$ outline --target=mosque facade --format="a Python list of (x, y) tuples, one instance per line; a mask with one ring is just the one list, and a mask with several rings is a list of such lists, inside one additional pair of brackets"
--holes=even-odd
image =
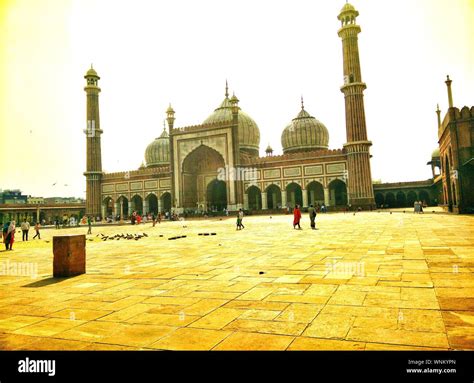
[(102, 172), (101, 147), (101, 129), (99, 111), (99, 74), (92, 68), (86, 72), (87, 124), (85, 131), (87, 146), (86, 185), (86, 214), (103, 217), (112, 215), (126, 217), (134, 211), (145, 213), (169, 211), (184, 213), (245, 209), (251, 211), (278, 210), (299, 205), (304, 208), (310, 205), (324, 204), (331, 209), (345, 208), (349, 205), (355, 208), (372, 209), (375, 205), (370, 164), (370, 148), (372, 144), (367, 135), (363, 95), (366, 85), (362, 79), (359, 57), (358, 36), (361, 30), (356, 20), (359, 13), (352, 5), (346, 3), (338, 16), (341, 25), (338, 34), (342, 41), (344, 82), (340, 89), (344, 96), (346, 121), (346, 142), (342, 148), (329, 150), (329, 132), (325, 125), (308, 111), (301, 100), (301, 108), (281, 133), (283, 155), (273, 155), (272, 147), (266, 147), (266, 156), (260, 157), (260, 135), (257, 123), (240, 108), (237, 97), (229, 94), (227, 83), (223, 101), (205, 121), (196, 126), (175, 127), (175, 112), (170, 105), (166, 112), (167, 128), (145, 149), (145, 162), (138, 170), (109, 173)]

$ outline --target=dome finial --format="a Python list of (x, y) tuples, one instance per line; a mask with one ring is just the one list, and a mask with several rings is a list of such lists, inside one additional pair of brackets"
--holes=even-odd
[(228, 82), (226, 78), (225, 94), (225, 96), (227, 99), (229, 95), (228, 90)]
[(303, 95), (301, 95), (301, 109), (304, 110), (304, 104)]

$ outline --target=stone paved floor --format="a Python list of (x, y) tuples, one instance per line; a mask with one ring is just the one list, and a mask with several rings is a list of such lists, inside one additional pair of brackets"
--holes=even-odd
[[(98, 350), (155, 349), (251, 350), (342, 350), (474, 349), (474, 217), (437, 214), (374, 213), (318, 215), (318, 231), (309, 231), (308, 218), (304, 216), (304, 231), (292, 230), (290, 216), (245, 217), (245, 230), (236, 232), (233, 219), (163, 223), (154, 228), (149, 225), (94, 228), (94, 234), (87, 240), (87, 274), (64, 280), (52, 280), (52, 235), (63, 233), (85, 233), (85, 229), (43, 230), (43, 240), (23, 243), (19, 234), (13, 252), (0, 251), (0, 349)], [(106, 234), (145, 232), (150, 236), (136, 241), (117, 240), (104, 242), (94, 235), (100, 232)], [(27, 271), (28, 262), (37, 266), (37, 275), (24, 276), (14, 275)], [(170, 241), (167, 237), (187, 234), (187, 238)], [(205, 237), (196, 233), (213, 231), (218, 235)]]

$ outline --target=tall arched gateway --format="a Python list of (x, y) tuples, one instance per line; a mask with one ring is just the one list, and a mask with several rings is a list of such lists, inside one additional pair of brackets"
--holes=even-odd
[(201, 145), (189, 154), (183, 162), (182, 171), (182, 186), (181, 197), (183, 209), (204, 209), (213, 205), (217, 205), (222, 209), (227, 206), (227, 194), (228, 196), (227, 184), (222, 180), (217, 179), (220, 169), (225, 169), (225, 163), (223, 158), (217, 151), (206, 145)]

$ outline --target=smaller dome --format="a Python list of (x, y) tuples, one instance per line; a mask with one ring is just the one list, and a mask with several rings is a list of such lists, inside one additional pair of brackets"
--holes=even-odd
[(431, 157), (432, 159), (436, 158), (440, 158), (440, 153), (439, 148), (436, 148), (432, 153)]
[(273, 150), (271, 146), (269, 145), (271, 144), (269, 144), (266, 149), (265, 151), (268, 153), (269, 152), (273, 152)]
[(169, 135), (166, 130), (163, 130), (162, 134), (151, 143), (147, 146), (145, 153), (145, 159), (147, 167), (155, 167), (165, 165), (170, 163)]
[(308, 151), (320, 149), (328, 149), (329, 138), (329, 134), (325, 125), (307, 112), (302, 104), (301, 111), (283, 131), (281, 136), (281, 140), (284, 154), (285, 153)]
[(86, 73), (85, 77), (95, 77), (99, 78), (98, 74), (97, 73), (93, 68), (92, 65), (91, 67)]
[(339, 16), (338, 14), (338, 19), (344, 22), (348, 23), (352, 23), (354, 22), (356, 17), (359, 16), (359, 12), (356, 10), (354, 6), (348, 3), (347, 2), (341, 10)]
[(346, 3), (341, 10), (341, 14), (343, 12), (352, 11), (356, 11), (355, 7), (352, 5), (348, 3)]

